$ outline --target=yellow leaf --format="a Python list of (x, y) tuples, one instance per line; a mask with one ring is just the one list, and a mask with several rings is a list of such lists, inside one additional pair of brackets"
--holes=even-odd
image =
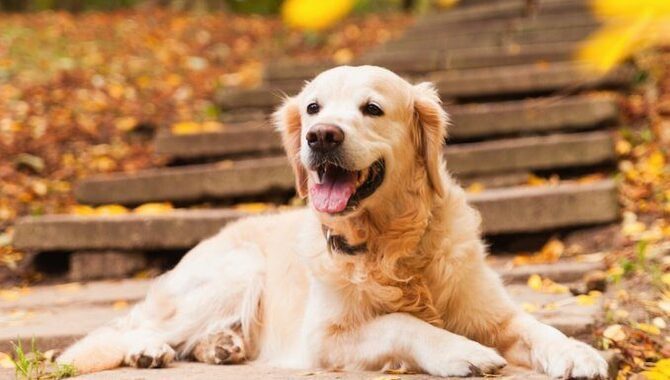
[(446, 9), (451, 8), (458, 4), (460, 0), (436, 0), (435, 2), (437, 6), (443, 9)]
[(261, 213), (267, 211), (272, 207), (270, 206), (272, 205), (264, 203), (257, 202), (253, 203), (244, 203), (236, 205), (235, 208), (237, 210), (250, 213)]
[(121, 300), (120, 300), (113, 303), (112, 308), (115, 310), (122, 310), (128, 308), (129, 305), (127, 301)]
[(533, 186), (544, 186), (547, 184), (547, 180), (543, 178), (537, 176), (533, 174), (531, 174), (528, 178), (527, 183), (528, 185)]
[(669, 286), (670, 286), (670, 273), (666, 273), (661, 276), (661, 281), (665, 284)]
[(599, 292), (592, 291), (587, 295), (580, 295), (576, 296), (576, 301), (578, 305), (583, 306), (591, 306), (595, 304), (597, 300), (600, 296)]
[(15, 366), (14, 362), (11, 357), (11, 356), (3, 352), (0, 352), (0, 368), (11, 369), (15, 368)]
[(533, 255), (522, 255), (516, 256), (513, 260), (513, 265), (518, 266), (520, 265), (537, 264), (553, 263), (559, 260), (565, 250), (564, 244), (559, 239), (552, 239), (547, 242), (537, 254)]
[(620, 155), (625, 155), (629, 154), (632, 148), (631, 144), (628, 141), (624, 140), (617, 140), (615, 148), (616, 152)]
[(196, 134), (202, 132), (201, 124), (194, 122), (180, 122), (172, 125), (171, 130), (172, 133), (178, 135)]
[(71, 214), (80, 215), (95, 215), (96, 213), (95, 208), (85, 205), (75, 205), (70, 208), (70, 212)]
[(485, 186), (482, 183), (478, 182), (473, 182), (467, 187), (466, 191), (469, 193), (479, 193), (485, 190)]
[(353, 52), (350, 49), (346, 48), (341, 48), (336, 51), (333, 55), (333, 61), (339, 65), (342, 65), (350, 63), (353, 60), (354, 56)]
[(542, 279), (539, 275), (535, 274), (533, 274), (528, 278), (527, 285), (532, 289), (536, 291), (540, 291), (542, 288)]
[(21, 292), (17, 289), (2, 289), (4, 290), (0, 290), (0, 298), (1, 298), (8, 301), (14, 301), (18, 300), (21, 296)]
[(138, 214), (150, 215), (153, 214), (161, 214), (170, 212), (174, 209), (171, 203), (167, 202), (162, 203), (147, 203), (139, 206), (133, 210), (133, 213)]
[(353, 8), (355, 0), (323, 0), (319, 1), (305, 0), (287, 0), (283, 3), (282, 10), (282, 16), (284, 21), (288, 26), (299, 29), (313, 31), (320, 31), (329, 28), (346, 16)]
[(120, 131), (126, 132), (131, 131), (136, 128), (138, 124), (137, 120), (133, 117), (123, 117), (118, 119), (117, 119), (115, 123), (115, 127)]
[(614, 324), (607, 327), (603, 332), (603, 336), (615, 342), (619, 342), (624, 340), (628, 336), (624, 330), (622, 325), (618, 324)]
[(652, 324), (643, 323), (639, 323), (634, 327), (649, 334), (654, 335), (660, 335), (661, 331), (658, 327)]
[(110, 205), (105, 205), (95, 208), (95, 215), (108, 216), (128, 214), (129, 210), (123, 206), (116, 204)]

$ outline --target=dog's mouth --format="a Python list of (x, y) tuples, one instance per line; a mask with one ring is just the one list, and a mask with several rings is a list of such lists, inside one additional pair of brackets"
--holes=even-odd
[(385, 168), (384, 159), (379, 159), (367, 168), (359, 171), (352, 171), (332, 163), (324, 163), (315, 168), (317, 179), (310, 185), (310, 200), (317, 211), (332, 214), (338, 214), (354, 210), (362, 200), (373, 194), (380, 186), (384, 180)]

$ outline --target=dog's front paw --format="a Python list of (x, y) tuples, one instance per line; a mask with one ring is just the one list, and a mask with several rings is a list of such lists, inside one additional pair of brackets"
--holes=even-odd
[(125, 358), (124, 362), (127, 365), (138, 368), (160, 368), (165, 367), (175, 359), (175, 352), (168, 344), (161, 344), (150, 347), (143, 347), (132, 350)]
[(434, 363), (425, 366), (424, 370), (432, 375), (447, 377), (458, 377), (481, 376), (495, 373), (507, 365), (506, 361), (494, 350), (474, 342), (467, 341), (463, 344), (453, 348), (448, 352), (446, 352), (434, 358)]
[(553, 378), (562, 379), (582, 378), (587, 379), (606, 379), (608, 375), (608, 365), (604, 358), (594, 349), (586, 344), (569, 338), (565, 338), (558, 342), (552, 342), (540, 347), (535, 347), (532, 352), (535, 366), (540, 370)]

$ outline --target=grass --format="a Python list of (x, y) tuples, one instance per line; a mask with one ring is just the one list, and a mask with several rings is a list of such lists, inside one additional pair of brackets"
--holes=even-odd
[(21, 339), (14, 346), (14, 355), (15, 375), (17, 379), (26, 380), (58, 380), (76, 376), (76, 371), (75, 367), (69, 364), (60, 364), (52, 362), (52, 358), (38, 350), (33, 339), (31, 342), (31, 347), (29, 352), (25, 352)]

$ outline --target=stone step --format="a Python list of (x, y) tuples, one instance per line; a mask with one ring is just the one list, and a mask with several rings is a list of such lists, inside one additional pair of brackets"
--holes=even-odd
[[(62, 348), (97, 327), (110, 320), (126, 313), (131, 306), (144, 298), (152, 282), (151, 280), (124, 280), (122, 281), (104, 281), (85, 283), (73, 283), (25, 288), (16, 299), (5, 301), (0, 306), (0, 352), (7, 352), (11, 350), (11, 342), (20, 338), (25, 341), (35, 337), (38, 347), (43, 349)], [(562, 283), (579, 282), (586, 273), (604, 268), (602, 262), (587, 263), (570, 260), (563, 260), (550, 265), (531, 265), (516, 267), (509, 267), (512, 257), (498, 257), (492, 267), (502, 274), (504, 280), (514, 279), (514, 284), (507, 284), (507, 289), (515, 300), (520, 303), (532, 304), (539, 309), (534, 314), (572, 336), (583, 337), (589, 330), (593, 323), (593, 318), (599, 309), (599, 305), (584, 307), (571, 303), (571, 294), (547, 294), (535, 292), (525, 285), (529, 275), (534, 274)], [(553, 310), (543, 310), (542, 307), (557, 302), (566, 304)]]
[[(262, 158), (146, 170), (129, 174), (123, 173), (90, 177), (80, 182), (75, 189), (75, 195), (78, 201), (85, 204), (105, 204), (109, 203), (138, 204), (155, 201), (191, 202), (275, 193), (290, 192), (294, 187), (293, 175), (287, 160), (282, 156)], [(511, 171), (555, 169), (598, 165), (615, 159), (612, 135), (606, 131), (528, 137), (452, 145), (445, 147), (445, 156), (449, 170), (459, 176), (467, 177)], [(198, 147), (194, 145), (192, 153)]]
[(503, 32), (529, 30), (533, 29), (537, 30), (561, 27), (578, 27), (599, 24), (600, 22), (591, 12), (587, 12), (577, 10), (556, 14), (542, 14), (531, 16), (523, 16), (511, 18), (497, 18), (454, 23), (446, 22), (441, 23), (437, 22), (427, 22), (427, 20), (420, 19), (413, 25), (407, 28), (405, 31), (398, 39), (411, 39), (421, 37), (425, 37), (432, 34), (444, 34), (455, 36), (480, 32), (486, 33), (491, 32)]
[[(205, 238), (214, 234), (227, 223), (247, 214), (243, 212), (227, 209), (212, 209), (208, 210), (176, 210), (166, 214), (144, 215), (130, 214), (114, 216), (98, 216), (56, 215), (23, 218), (18, 221), (13, 243), (17, 249), (29, 251), (66, 251), (104, 249), (149, 251), (154, 250), (188, 249)], [(469, 200), (482, 213), (484, 233), (491, 235), (524, 232), (535, 232), (567, 227), (591, 225), (614, 221), (620, 217), (615, 181), (605, 180), (586, 184), (566, 183), (555, 186), (529, 187), (516, 187), (500, 189), (492, 189), (469, 195)]]
[[(418, 57), (416, 51), (394, 50), (380, 50), (371, 52), (352, 62), (352, 65), (363, 65), (367, 64), (385, 67), (401, 75), (419, 75), (434, 71), (516, 65), (540, 62), (552, 62), (569, 61), (573, 56), (579, 45), (573, 42), (564, 42), (522, 45), (506, 42), (499, 46), (481, 47), (472, 47), (442, 51), (431, 49), (423, 52)], [(265, 80), (270, 86), (296, 88), (321, 72), (337, 65), (327, 62), (313, 64), (302, 64), (292, 63), (278, 64), (268, 67), (265, 74)]]
[[(421, 79), (431, 81), (435, 83), (442, 97), (457, 100), (486, 97), (503, 97), (550, 93), (554, 91), (569, 89), (621, 88), (630, 85), (635, 70), (629, 66), (620, 67), (601, 77), (585, 70), (578, 64), (567, 62), (561, 63), (540, 63), (489, 68), (454, 70), (435, 72)], [(268, 85), (264, 85), (258, 88), (250, 90), (227, 90), (217, 93), (217, 102), (224, 111), (254, 108), (269, 109), (279, 104), (282, 99), (282, 93), (293, 94), (297, 93), (301, 86), (279, 88)]]
[[(573, 131), (592, 128), (615, 123), (618, 117), (618, 106), (615, 96), (579, 96), (563, 98), (547, 98), (505, 102), (447, 106), (452, 122), (449, 132), (449, 141), (528, 133), (544, 133), (556, 130)], [(262, 154), (282, 151), (280, 138), (265, 119), (256, 122), (230, 123), (223, 131), (203, 134), (175, 135), (168, 132), (158, 133), (155, 144), (157, 152), (181, 159), (190, 159), (206, 157), (222, 157), (257, 153)]]
[(562, 42), (576, 42), (581, 41), (597, 30), (598, 26), (594, 24), (585, 26), (570, 26), (541, 29), (518, 30), (506, 32), (490, 32), (467, 34), (453, 36), (438, 33), (433, 36), (427, 36), (420, 38), (405, 38), (387, 42), (373, 51), (403, 51), (415, 53), (428, 50), (447, 51), (453, 49), (461, 49), (475, 46), (481, 48), (494, 47), (508, 45), (516, 45), (539, 44)]
[(458, 7), (442, 12), (437, 12), (424, 16), (419, 22), (426, 25), (435, 24), (462, 24), (485, 20), (524, 17), (539, 15), (558, 15), (564, 13), (586, 13), (590, 12), (590, 3), (586, 0), (543, 0), (533, 1), (534, 6), (528, 8), (528, 1), (524, 0), (508, 0), (504, 1), (491, 1), (477, 5), (465, 7)]
[(563, 90), (611, 88), (623, 88), (628, 86), (632, 81), (635, 69), (629, 66), (625, 66), (614, 69), (606, 75), (599, 76), (587, 71), (582, 66), (569, 62), (564, 63), (543, 63), (495, 68), (485, 68), (465, 70), (454, 70), (430, 74), (427, 79), (435, 83), (443, 99), (461, 99), (502, 96), (540, 94)]

